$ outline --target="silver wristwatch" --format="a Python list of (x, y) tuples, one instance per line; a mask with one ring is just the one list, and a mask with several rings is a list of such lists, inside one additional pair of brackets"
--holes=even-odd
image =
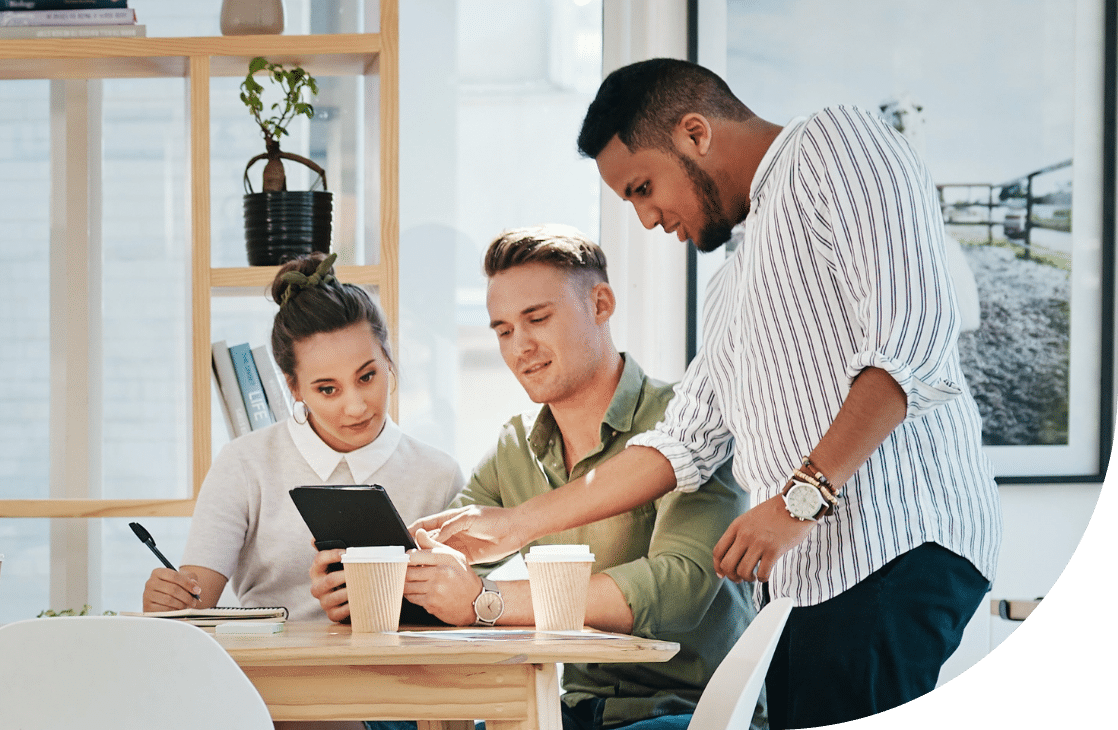
[(493, 626), (503, 614), (504, 604), (503, 598), (496, 583), (483, 576), (482, 580), (482, 590), (473, 603), (476, 618), (475, 625), (484, 626)]
[(806, 482), (793, 479), (783, 492), (783, 496), (788, 512), (797, 519), (803, 521), (816, 521), (826, 511), (827, 503), (819, 487)]

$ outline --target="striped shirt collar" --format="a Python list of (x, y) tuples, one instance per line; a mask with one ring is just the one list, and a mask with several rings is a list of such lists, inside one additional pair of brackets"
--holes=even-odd
[(760, 206), (760, 202), (764, 196), (764, 189), (774, 169), (775, 163), (781, 156), (784, 150), (793, 139), (797, 130), (806, 122), (807, 117), (797, 117), (790, 121), (779, 133), (770, 145), (763, 156), (753, 177), (750, 187), (751, 210)]
[(340, 462), (345, 461), (355, 483), (363, 483), (382, 466), (386, 463), (397, 447), (403, 434), (390, 417), (386, 417), (385, 424), (379, 436), (372, 442), (351, 452), (345, 453), (337, 452), (327, 445), (307, 422), (300, 424), (292, 416), (287, 422), (289, 432), (296, 447), (307, 463), (323, 482), (326, 482), (336, 469)]

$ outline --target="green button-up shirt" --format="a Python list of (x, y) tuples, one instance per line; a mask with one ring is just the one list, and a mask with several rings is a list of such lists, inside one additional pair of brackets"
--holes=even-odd
[[(616, 582), (634, 613), (632, 634), (680, 643), (680, 652), (668, 662), (640, 664), (564, 664), (564, 702), (571, 704), (592, 697), (606, 698), (603, 725), (608, 726), (656, 716), (691, 712), (708, 680), (755, 613), (746, 585), (738, 586), (715, 575), (712, 549), (732, 520), (748, 508), (748, 495), (734, 483), (728, 461), (703, 488), (691, 493), (673, 493), (618, 516), (549, 536), (539, 542), (557, 544), (588, 544), (595, 557), (594, 572), (605, 572)], [(673, 394), (672, 386), (647, 377), (632, 357), (625, 356), (624, 372), (600, 427), (600, 444), (566, 473), (562, 437), (548, 406), (512, 419), (502, 428), (497, 446), (484, 458), (452, 506), (473, 504), (512, 507), (579, 477), (624, 449), (630, 438), (655, 426)]]

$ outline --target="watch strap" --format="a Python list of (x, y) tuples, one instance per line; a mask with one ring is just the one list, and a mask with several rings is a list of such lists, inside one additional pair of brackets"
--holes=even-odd
[(478, 601), (487, 593), (492, 593), (501, 598), (501, 593), (499, 588), (495, 582), (485, 577), (481, 577), (482, 589), (478, 596), (473, 602), (473, 606), (475, 613), (475, 625), (484, 626), (494, 626), (499, 618), (503, 610), (497, 616), (492, 619), (483, 618), (478, 611)]

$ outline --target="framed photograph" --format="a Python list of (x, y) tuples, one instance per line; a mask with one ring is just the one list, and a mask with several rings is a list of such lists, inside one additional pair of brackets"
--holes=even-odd
[(903, 0), (832, 3), (821, 0), (729, 0), (727, 80), (737, 95), (761, 117), (780, 124), (830, 104), (845, 103), (876, 111), (909, 139), (927, 162), (939, 192), (948, 243), (948, 257), (963, 319), (960, 355), (969, 386), (983, 416), (983, 443), (1001, 483), (1102, 481), (1111, 454), (1113, 414), (1116, 31), (1116, 0), (945, 0), (934, 4)]

